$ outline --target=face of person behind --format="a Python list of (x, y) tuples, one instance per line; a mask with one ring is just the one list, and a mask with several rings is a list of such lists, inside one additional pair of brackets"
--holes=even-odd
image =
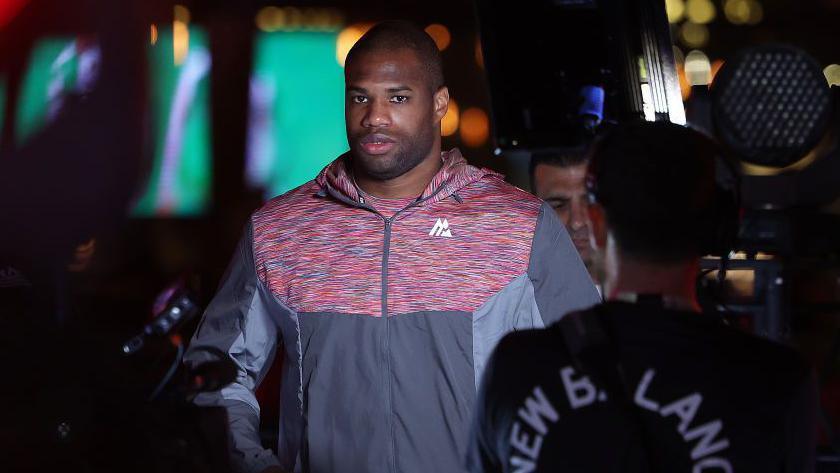
[(558, 216), (565, 225), (576, 248), (587, 265), (591, 263), (595, 251), (604, 244), (603, 228), (601, 215), (598, 208), (590, 203), (587, 189), (585, 184), (587, 163), (568, 166), (558, 166), (546, 164), (538, 164), (534, 170), (534, 193), (554, 208)]

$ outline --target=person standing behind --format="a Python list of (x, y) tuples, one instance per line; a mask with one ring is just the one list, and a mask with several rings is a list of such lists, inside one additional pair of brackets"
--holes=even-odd
[[(314, 180), (274, 199), (253, 214), (220, 289), (205, 313), (185, 359), (190, 367), (212, 359), (211, 352), (221, 349), (239, 366), (237, 381), (218, 392), (197, 396), (197, 404), (226, 406), (229, 414), (233, 456), (236, 471), (298, 471), (318, 473), (415, 473), (464, 471), (463, 460), (476, 387), (490, 351), (504, 334), (516, 329), (542, 327), (570, 311), (594, 305), (600, 299), (565, 230), (552, 210), (531, 195), (506, 183), (498, 173), (469, 165), (457, 149), (441, 151), (440, 123), (448, 108), (449, 94), (443, 79), (441, 58), (433, 40), (423, 30), (405, 22), (383, 22), (368, 31), (351, 50), (346, 59), (346, 123), (350, 151), (326, 167)], [(276, 454), (262, 447), (259, 436), (259, 406), (253, 394), (272, 362), (275, 350), (284, 350), (279, 441)]]
[(606, 268), (606, 304), (571, 314), (544, 330), (527, 330), (506, 335), (490, 358), (477, 400), (468, 460), (472, 473), (511, 472), (808, 472), (814, 469), (817, 394), (811, 370), (792, 349), (730, 328), (713, 315), (700, 313), (694, 288), (703, 249), (714, 231), (718, 211), (715, 187), (715, 148), (705, 137), (687, 128), (664, 122), (622, 124), (596, 145), (589, 171), (596, 198), (605, 209), (608, 229)]
[(589, 160), (590, 146), (582, 145), (550, 151), (535, 153), (531, 157), (529, 170), (531, 189), (534, 194), (552, 207), (569, 232), (573, 242), (596, 285), (600, 288), (603, 283), (603, 253), (606, 237), (603, 214), (599, 206), (591, 201), (585, 182), (587, 165)]

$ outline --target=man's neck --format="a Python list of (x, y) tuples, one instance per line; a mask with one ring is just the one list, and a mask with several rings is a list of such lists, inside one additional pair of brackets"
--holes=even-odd
[(696, 276), (699, 266), (696, 260), (678, 263), (665, 264), (648, 262), (631, 257), (619, 256), (616, 260), (616, 268), (612, 268), (608, 277), (608, 300), (622, 299), (622, 294), (656, 294), (665, 297), (684, 301), (687, 306), (699, 311), (699, 305), (696, 298), (695, 284)]
[(357, 185), (366, 193), (378, 198), (393, 199), (413, 198), (421, 195), (433, 178), (438, 172), (442, 165), (440, 146), (434, 147), (432, 152), (419, 164), (404, 174), (393, 179), (387, 180), (378, 180), (370, 177), (359, 169), (354, 167), (354, 177)]

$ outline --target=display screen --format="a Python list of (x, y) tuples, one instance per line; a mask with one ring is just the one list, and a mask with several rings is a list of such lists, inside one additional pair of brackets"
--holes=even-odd
[(246, 168), (246, 180), (251, 187), (262, 190), (266, 199), (283, 193), (313, 179), (322, 168), (348, 149), (344, 118), (344, 75), (336, 53), (338, 32), (320, 31), (258, 32), (255, 44), (254, 68), (250, 84), (250, 102)]
[[(244, 173), (248, 186), (261, 191), (266, 199), (281, 194), (310, 180), (326, 165), (348, 149), (344, 119), (344, 74), (337, 56), (338, 31), (260, 31), (256, 36), (250, 87), (247, 147)], [(148, 47), (149, 101), (147, 109), (149, 126), (148, 153), (152, 154), (150, 170), (130, 213), (137, 217), (175, 216), (182, 217), (200, 216), (208, 210), (211, 198), (212, 166), (209, 89), (211, 60), (206, 32), (190, 24), (187, 30), (159, 27)], [(14, 128), (16, 143), (22, 144), (57, 115), (69, 94), (89, 92), (97, 78), (99, 50), (95, 41), (69, 37), (41, 39), (34, 47), (22, 82)], [(0, 81), (0, 106), (3, 99), (3, 85)]]
[[(159, 28), (148, 48), (149, 98), (147, 109), (149, 121), (148, 151), (152, 163), (150, 171), (131, 210), (131, 215), (141, 217), (168, 216), (197, 216), (206, 211), (210, 203), (211, 167), (209, 88), (210, 55), (206, 35), (200, 28), (190, 26), (173, 34), (173, 27)], [(97, 80), (100, 54), (97, 42), (89, 38), (52, 37), (39, 40), (34, 46), (22, 81), (14, 127), (15, 142), (22, 145), (59, 114), (69, 94), (85, 94), (93, 88)]]
[(22, 81), (15, 120), (15, 141), (20, 144), (25, 142), (50, 121), (58, 115), (69, 93), (83, 94), (89, 92), (97, 80), (100, 55), (98, 45), (94, 40), (86, 38), (46, 38), (37, 42), (34, 46)]
[(211, 61), (206, 32), (197, 27), (191, 26), (173, 34), (173, 28), (159, 28), (155, 42), (149, 46), (148, 59), (150, 101), (149, 106), (152, 140), (151, 151), (153, 160), (148, 180), (133, 210), (134, 216), (198, 216), (208, 210), (211, 197), (212, 163), (210, 126), (209, 81)]

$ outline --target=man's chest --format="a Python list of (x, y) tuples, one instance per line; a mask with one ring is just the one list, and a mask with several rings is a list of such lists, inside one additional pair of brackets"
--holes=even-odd
[(389, 314), (431, 310), (472, 311), (527, 269), (534, 226), (520, 222), (503, 222), (483, 212), (442, 208), (438, 210), (412, 212), (389, 219), (368, 211), (339, 212), (321, 219), (312, 219), (302, 225), (285, 229), (275, 228), (255, 239), (256, 264), (270, 290), (296, 312), (337, 312), (380, 316), (386, 309)]

